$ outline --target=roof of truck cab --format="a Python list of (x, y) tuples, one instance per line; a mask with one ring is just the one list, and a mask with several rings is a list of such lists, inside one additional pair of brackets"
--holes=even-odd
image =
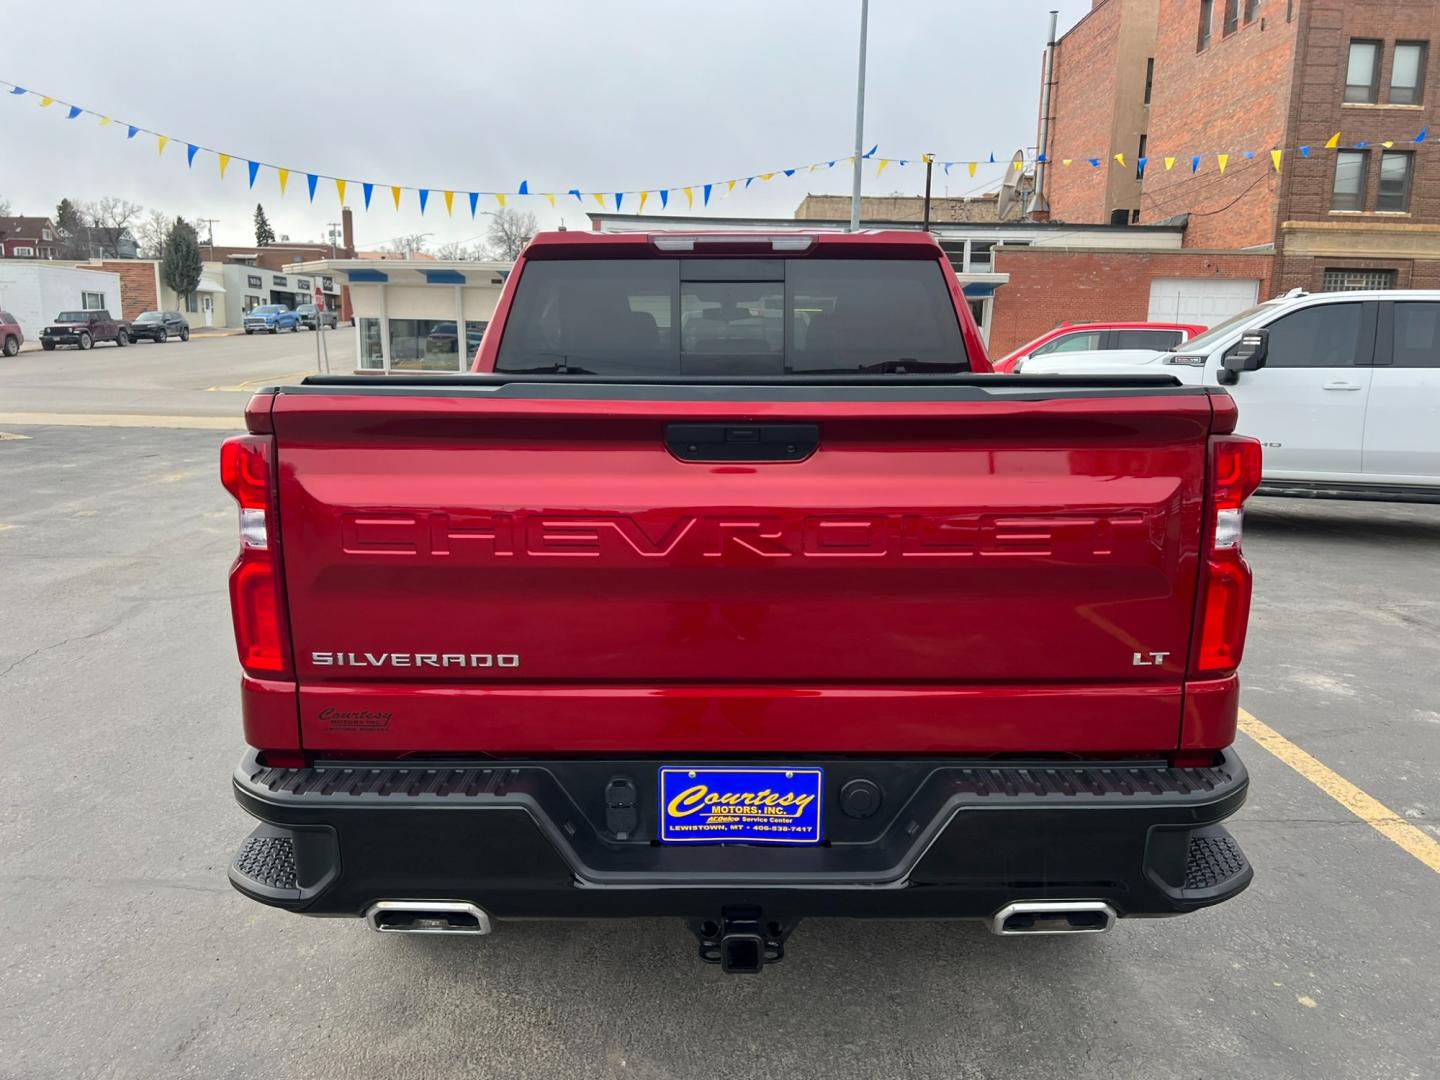
[[(942, 248), (929, 233), (906, 230), (865, 230), (849, 232), (835, 230), (774, 228), (719, 231), (656, 230), (652, 232), (612, 232), (554, 231), (535, 234), (523, 254), (527, 259), (591, 257), (698, 256), (744, 253), (796, 257), (823, 252), (832, 255), (844, 254), (856, 257), (943, 258)], [(777, 243), (809, 240), (808, 246), (798, 250), (776, 247)], [(693, 250), (684, 250), (677, 246), (693, 239)]]

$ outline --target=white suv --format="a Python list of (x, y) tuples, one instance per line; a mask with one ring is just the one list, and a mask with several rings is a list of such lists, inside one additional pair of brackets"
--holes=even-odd
[[(1140, 364), (1110, 364), (1099, 357), (1082, 368), (1068, 361), (1063, 372), (1110, 373), (1167, 372), (1190, 384), (1225, 385), (1240, 408), (1239, 432), (1257, 437), (1264, 445), (1264, 480), (1260, 494), (1440, 502), (1440, 291), (1398, 290), (1307, 294), (1299, 290), (1241, 312), (1179, 348)], [(1048, 372), (1043, 357), (1026, 364), (1025, 374)]]

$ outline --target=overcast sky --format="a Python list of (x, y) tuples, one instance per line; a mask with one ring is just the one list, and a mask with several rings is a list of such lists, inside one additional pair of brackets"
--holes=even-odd
[[(0, 97), (0, 193), (15, 213), (50, 214), (62, 195), (85, 202), (109, 194), (191, 218), (214, 217), (216, 243), (251, 243), (254, 204), (262, 201), (278, 234), (316, 240), (339, 215), (335, 186), (323, 180), (311, 206), (302, 176), (293, 176), (283, 199), (274, 172), (265, 169), (248, 192), (244, 158), (351, 179), (358, 246), (372, 249), (399, 235), (429, 231), (432, 244), (480, 238), (486, 219), (472, 221), (462, 196), (447, 220), (439, 191), (485, 189), (639, 189), (724, 179), (848, 155), (852, 144), (859, 0), (535, 0), (383, 3), (361, 0), (232, 5), (66, 0), (61, 28), (54, 3), (11, 3), (5, 17), (6, 49), (0, 78), (115, 117), (237, 156), (222, 183), (214, 157), (201, 153), (187, 171), (183, 143), (157, 155), (154, 139), (126, 140), (124, 128), (38, 106), (35, 98)], [(865, 141), (890, 157), (1005, 157), (1035, 141), (1039, 68), (1049, 8), (1059, 8), (1062, 32), (1090, 9), (1090, 0), (871, 0)], [(761, 183), (710, 204), (713, 214), (789, 216), (807, 192), (849, 193), (850, 173), (837, 169)], [(410, 192), (396, 213), (388, 192), (377, 189), (369, 213), (361, 210), (361, 180), (436, 188), (423, 219)], [(920, 192), (924, 168), (866, 170), (865, 193)], [(589, 227), (582, 207), (569, 197), (553, 212), (543, 199), (520, 200), (547, 226)], [(998, 182), (1002, 170), (990, 168), (971, 180), (961, 169), (937, 180), (937, 193), (960, 194)]]

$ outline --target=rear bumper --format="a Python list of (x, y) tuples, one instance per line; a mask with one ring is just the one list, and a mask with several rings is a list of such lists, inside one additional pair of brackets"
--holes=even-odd
[[(1246, 888), (1253, 873), (1238, 846), (1218, 824), (1242, 806), (1249, 778), (1235, 753), (1227, 750), (1213, 767), (1178, 769), (1161, 765), (844, 760), (816, 762), (826, 775), (826, 845), (802, 848), (655, 844), (655, 761), (378, 764), (339, 763), (299, 769), (267, 768), (251, 750), (234, 773), (236, 800), (260, 822), (229, 871), (234, 887), (257, 901), (310, 915), (361, 916), (377, 901), (442, 898), (473, 903), (495, 918), (709, 917), (722, 908), (748, 903), (786, 917), (990, 918), (1007, 904), (1030, 900), (1099, 900), (1124, 917), (1173, 915), (1224, 901)], [(879, 811), (864, 819), (844, 815), (839, 790), (854, 779), (872, 780), (883, 792)], [(630, 829), (606, 805), (606, 785), (627, 776), (638, 793), (638, 818)]]

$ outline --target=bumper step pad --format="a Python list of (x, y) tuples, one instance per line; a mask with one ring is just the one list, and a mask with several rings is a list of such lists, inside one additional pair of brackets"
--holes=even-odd
[(1184, 890), (1215, 890), (1250, 870), (1249, 865), (1237, 841), (1227, 834), (1208, 835), (1197, 833), (1190, 837), (1187, 853)]
[(290, 837), (251, 835), (243, 844), (233, 863), (235, 873), (270, 889), (291, 890), (296, 889), (296, 878), (293, 841)]

